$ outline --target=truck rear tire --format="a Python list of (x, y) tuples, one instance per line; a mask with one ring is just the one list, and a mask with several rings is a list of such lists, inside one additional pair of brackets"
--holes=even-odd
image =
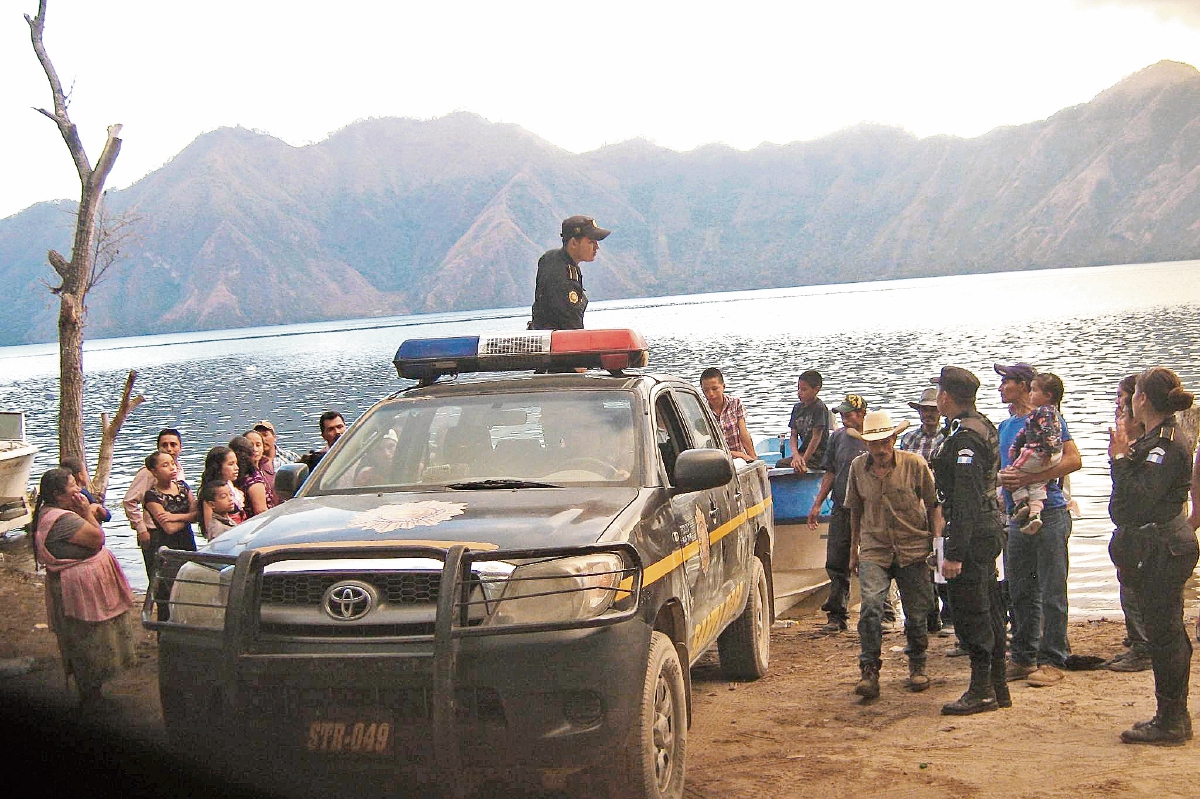
[(718, 649), (722, 673), (727, 679), (744, 680), (757, 680), (766, 674), (769, 668), (769, 648), (771, 619), (770, 588), (762, 562), (756, 555), (752, 561), (750, 593), (744, 611), (718, 638)]
[(683, 792), (687, 729), (686, 690), (682, 668), (674, 645), (666, 634), (655, 631), (652, 635), (639, 709), (637, 729), (628, 736), (619, 755), (613, 781), (609, 786), (610, 796), (625, 799), (682, 799)]

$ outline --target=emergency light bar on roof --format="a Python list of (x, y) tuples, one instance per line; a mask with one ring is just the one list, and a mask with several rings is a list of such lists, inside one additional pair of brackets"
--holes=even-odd
[(602, 329), (598, 330), (572, 330), (536, 331), (429, 339), (409, 339), (402, 343), (393, 361), (401, 377), (427, 383), (449, 374), (529, 370), (568, 370), (578, 368), (600, 368), (615, 372), (627, 368), (645, 367), (647, 360), (647, 345), (640, 334), (630, 329)]

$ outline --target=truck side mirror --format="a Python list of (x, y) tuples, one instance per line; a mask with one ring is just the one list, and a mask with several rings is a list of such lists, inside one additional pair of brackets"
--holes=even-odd
[(302, 463), (285, 464), (278, 469), (275, 477), (274, 490), (277, 500), (281, 502), (291, 498), (297, 493), (309, 474), (309, 467)]
[(706, 490), (726, 485), (734, 479), (734, 469), (730, 456), (721, 449), (704, 448), (684, 450), (677, 458), (674, 471), (674, 482), (677, 491), (686, 492)]

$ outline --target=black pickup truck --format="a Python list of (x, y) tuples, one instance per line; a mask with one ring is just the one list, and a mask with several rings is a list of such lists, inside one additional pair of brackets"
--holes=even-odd
[(303, 466), (283, 467), (276, 478), (277, 492), (296, 495), (192, 553), (161, 550), (158, 583), (148, 594), (143, 624), (158, 631), (161, 700), (168, 731), (178, 742), (198, 747), (221, 743), (241, 753), (260, 752), (275, 763), (401, 773), (460, 791), (493, 774), (572, 792), (585, 785), (619, 797), (682, 797), (690, 699), (690, 666), (715, 642), (723, 671), (732, 679), (756, 679), (768, 669), (773, 527), (766, 466), (731, 460), (719, 427), (697, 389), (680, 379), (630, 371), (646, 361), (645, 344), (634, 331), (558, 331), (406, 341), (395, 358), (399, 373), (419, 383), (377, 403), (352, 426), (307, 479)]

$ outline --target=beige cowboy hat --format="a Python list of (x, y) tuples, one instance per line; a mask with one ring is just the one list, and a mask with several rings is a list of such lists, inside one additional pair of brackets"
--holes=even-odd
[(865, 416), (861, 433), (853, 429), (848, 429), (848, 435), (866, 441), (876, 441), (883, 440), (900, 433), (909, 427), (909, 421), (903, 421), (893, 427), (889, 414), (884, 410), (869, 411)]

